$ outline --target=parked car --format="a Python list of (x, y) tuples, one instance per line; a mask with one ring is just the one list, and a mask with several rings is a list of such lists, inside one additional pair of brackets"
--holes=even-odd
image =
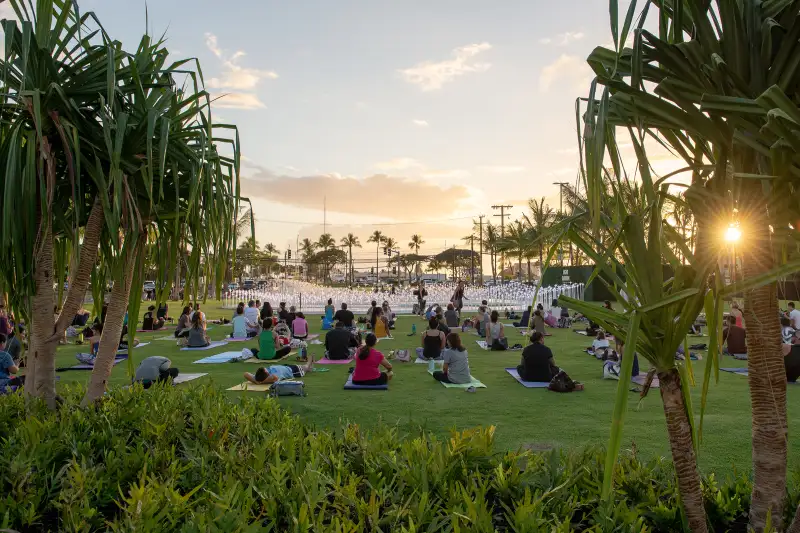
[(242, 289), (247, 290), (253, 290), (255, 287), (255, 281), (252, 279), (244, 279), (242, 283)]
[(154, 281), (145, 281), (143, 285), (143, 290), (146, 291), (153, 291), (157, 288)]
[(239, 284), (235, 282), (233, 282), (228, 284), (228, 290), (233, 291), (233, 290), (237, 290), (239, 288)]

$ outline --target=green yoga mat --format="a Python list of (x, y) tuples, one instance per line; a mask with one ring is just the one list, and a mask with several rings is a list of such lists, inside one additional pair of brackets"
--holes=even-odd
[[(471, 376), (471, 382), (463, 384), (457, 384), (441, 382), (440, 383), (447, 388), (458, 388), (465, 389), (470, 387), (479, 388), (487, 388), (486, 385), (472, 376)], [(433, 375), (433, 371), (428, 370), (429, 375)]]

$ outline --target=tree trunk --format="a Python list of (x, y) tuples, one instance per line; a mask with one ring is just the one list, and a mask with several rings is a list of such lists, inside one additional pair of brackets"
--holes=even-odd
[[(120, 259), (122, 267), (121, 279), (115, 280), (109, 303), (98, 352), (87, 391), (80, 405), (85, 406), (102, 397), (106, 390), (107, 382), (113, 369), (113, 365), (122, 334), (124, 318), (128, 305), (136, 258), (146, 238), (146, 232), (142, 232), (138, 242), (128, 242), (124, 244), (123, 255)], [(129, 327), (135, 327), (136, 319), (131, 317), (129, 321)], [(129, 355), (134, 347), (129, 346)]]
[(34, 280), (36, 288), (31, 311), (31, 339), (33, 345), (26, 363), (26, 394), (41, 398), (45, 401), (49, 409), (54, 410), (56, 406), (55, 377), (55, 354), (58, 340), (53, 335), (54, 321), (53, 262), (53, 238), (49, 224), (44, 222), (41, 217), (42, 233), (34, 264)]
[(71, 323), (84, 300), (90, 282), (92, 270), (96, 267), (99, 240), (102, 234), (105, 219), (105, 215), (100, 200), (96, 198), (84, 229), (84, 234), (76, 269), (72, 271), (72, 275), (70, 279), (66, 298), (60, 315), (55, 324), (55, 328), (51, 339), (57, 342)]
[[(750, 513), (750, 527), (758, 533), (765, 530), (767, 520), (770, 515), (772, 526), (776, 531), (782, 531), (786, 491), (787, 449), (788, 430), (786, 400), (786, 376), (781, 346), (782, 341), (778, 316), (777, 288), (775, 282), (749, 291), (745, 294), (744, 317), (747, 328), (748, 376), (752, 410), (752, 455), (754, 474)], [(759, 212), (753, 210), (749, 222), (748, 237), (753, 244), (743, 247), (743, 274), (746, 280), (773, 268), (773, 258), (764, 206)], [(759, 190), (754, 194), (762, 195), (758, 184)]]
[(686, 514), (690, 530), (694, 533), (704, 533), (708, 531), (701, 486), (692, 439), (692, 432), (681, 390), (681, 380), (677, 369), (671, 369), (667, 371), (659, 373), (660, 389), (666, 419), (668, 435), (682, 503)]
[(786, 533), (800, 533), (800, 505), (797, 510), (792, 523)]

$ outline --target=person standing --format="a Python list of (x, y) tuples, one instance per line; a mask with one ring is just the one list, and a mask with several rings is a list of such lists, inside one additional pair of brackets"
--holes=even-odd
[(464, 280), (459, 280), (456, 287), (454, 292), (450, 300), (456, 310), (460, 313), (463, 307), (464, 293)]

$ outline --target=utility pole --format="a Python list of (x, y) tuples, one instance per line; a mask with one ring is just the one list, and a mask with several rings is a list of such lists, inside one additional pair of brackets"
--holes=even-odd
[(479, 237), (480, 259), (480, 285), (483, 286), (484, 279), (483, 272), (483, 263), (484, 259), (483, 254), (483, 243), (482, 222), (485, 215), (479, 215)]
[(475, 269), (474, 246), (474, 234), (470, 234), (471, 252), (471, 283), (474, 287), (475, 281)]
[[(506, 214), (505, 210), (514, 207), (510, 205), (493, 205), (491, 209), (500, 209), (500, 215), (493, 215), (501, 217), (501, 239), (505, 238), (504, 237), (504, 221), (505, 217), (510, 215)], [(505, 253), (501, 251), (501, 286), (503, 282), (503, 268), (505, 261)]]
[[(559, 206), (559, 217), (563, 217), (563, 188), (570, 184), (567, 182), (553, 182), (553, 184), (559, 186), (559, 195), (560, 199)], [(560, 262), (562, 267), (564, 266), (564, 262), (563, 245), (560, 244)]]

